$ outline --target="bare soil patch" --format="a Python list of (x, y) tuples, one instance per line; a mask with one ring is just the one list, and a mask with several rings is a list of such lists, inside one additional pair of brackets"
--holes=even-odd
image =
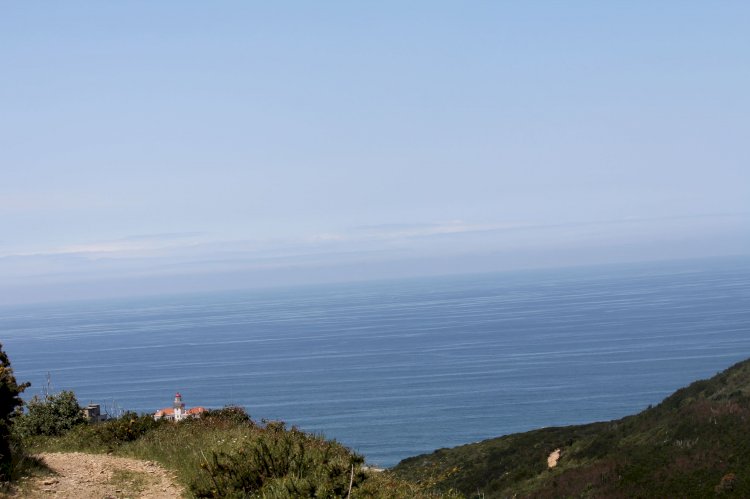
[(184, 490), (175, 483), (174, 476), (156, 463), (152, 462), (100, 454), (77, 453), (45, 453), (37, 455), (53, 473), (47, 476), (30, 478), (20, 485), (18, 492), (12, 497), (37, 498), (59, 498), (82, 499), (88, 498), (107, 499), (141, 498), (146, 499), (178, 498), (183, 496)]
[(558, 448), (553, 451), (547, 458), (548, 468), (552, 468), (556, 467), (560, 458), (561, 454), (561, 449)]

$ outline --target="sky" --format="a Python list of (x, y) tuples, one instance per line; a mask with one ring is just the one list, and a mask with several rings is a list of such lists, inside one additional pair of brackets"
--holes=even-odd
[(398, 2), (82, 1), (3, 2), (0, 6), (0, 304), (500, 270), (750, 254), (750, 3), (743, 1)]

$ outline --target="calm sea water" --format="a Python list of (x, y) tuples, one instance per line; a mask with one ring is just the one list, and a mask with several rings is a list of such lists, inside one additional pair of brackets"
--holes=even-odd
[(39, 393), (49, 372), (55, 389), (74, 389), (81, 402), (112, 403), (137, 411), (151, 411), (170, 404), (175, 391), (180, 391), (188, 404), (215, 407), (231, 404), (244, 405), (254, 418), (282, 419), (306, 430), (323, 433), (364, 454), (371, 463), (388, 467), (411, 455), (537, 427), (563, 425), (615, 418), (643, 409), (692, 380), (709, 376), (750, 355), (750, 259), (730, 259), (464, 276), (119, 301), (0, 308), (0, 338), (12, 360), (18, 378), (34, 383), (28, 394)]

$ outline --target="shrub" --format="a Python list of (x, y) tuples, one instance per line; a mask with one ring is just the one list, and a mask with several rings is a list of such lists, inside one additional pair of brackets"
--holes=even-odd
[(20, 395), (29, 385), (29, 383), (18, 384), (15, 377), (9, 360), (0, 343), (0, 481), (9, 478), (12, 461), (11, 444), (11, 429), (14, 419), (18, 412), (18, 408), (22, 406), (22, 402)]
[(219, 424), (223, 423), (233, 425), (240, 425), (244, 424), (253, 425), (251, 418), (247, 413), (244, 408), (236, 406), (227, 406), (220, 409), (210, 410), (203, 414), (200, 419), (211, 423), (212, 424)]
[(253, 495), (276, 497), (346, 497), (351, 482), (352, 488), (356, 488), (366, 480), (366, 475), (362, 470), (363, 458), (351, 452), (336, 442), (327, 441), (320, 437), (309, 435), (294, 429), (285, 431), (282, 425), (277, 424), (260, 433), (258, 437), (234, 453), (215, 452), (201, 467), (209, 475), (210, 481), (193, 482), (191, 488), (196, 497), (247, 497)]
[(74, 393), (70, 391), (63, 391), (57, 394), (48, 395), (43, 398), (35, 396), (26, 404), (27, 412), (18, 418), (16, 425), (16, 432), (22, 437), (37, 436), (41, 435), (48, 436), (56, 436), (61, 435), (75, 426), (86, 422)]
[(110, 448), (120, 445), (126, 442), (131, 442), (136, 440), (161, 425), (163, 421), (155, 421), (151, 415), (147, 414), (139, 415), (133, 412), (127, 412), (119, 418), (107, 421), (102, 424), (96, 425), (93, 430), (94, 434), (101, 444)]

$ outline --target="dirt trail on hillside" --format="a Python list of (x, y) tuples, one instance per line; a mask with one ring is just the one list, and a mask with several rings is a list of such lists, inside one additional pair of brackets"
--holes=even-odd
[(100, 454), (70, 453), (44, 453), (38, 455), (53, 472), (50, 476), (30, 478), (23, 486), (16, 497), (36, 498), (105, 499), (141, 498), (146, 499), (178, 498), (183, 496), (183, 489), (175, 484), (174, 477), (158, 464), (152, 462)]
[(547, 458), (548, 468), (552, 468), (556, 467), (561, 456), (561, 449), (558, 448), (553, 451)]

